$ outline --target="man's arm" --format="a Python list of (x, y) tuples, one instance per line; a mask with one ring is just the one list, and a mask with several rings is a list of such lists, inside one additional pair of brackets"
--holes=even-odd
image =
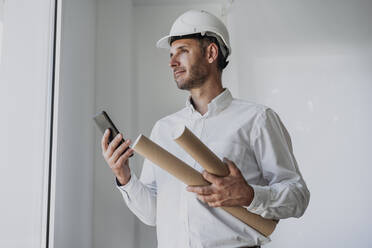
[(297, 162), (293, 154), (292, 144), (288, 132), (281, 121), (278, 115), (271, 109), (267, 109), (259, 117), (252, 136), (252, 148), (255, 154), (259, 166), (261, 167), (264, 179), (268, 182), (266, 186), (252, 185), (255, 192), (255, 196), (251, 204), (247, 209), (264, 217), (281, 219), (291, 217), (299, 217), (303, 215), (308, 205), (310, 197), (310, 193), (302, 176), (298, 168)]
[(108, 139), (110, 131), (107, 129), (101, 140), (102, 154), (106, 162), (113, 172), (116, 178), (116, 183), (129, 209), (140, 219), (146, 224), (151, 225), (155, 225), (156, 221), (156, 187), (153, 172), (150, 167), (149, 161), (145, 161), (142, 173), (141, 181), (137, 179), (136, 175), (131, 172), (129, 165), (129, 156), (133, 153), (133, 149), (129, 148), (125, 153), (124, 151), (130, 146), (130, 140), (128, 140), (119, 146), (119, 144), (122, 139), (122, 134), (118, 134), (108, 145)]
[(156, 226), (156, 185), (154, 173), (153, 169), (153, 165), (151, 165), (151, 162), (146, 159), (143, 165), (140, 181), (133, 172), (131, 177), (127, 184), (120, 186), (122, 185), (116, 184), (121, 193), (125, 202), (130, 210), (144, 223), (151, 226)]
[(212, 207), (231, 206), (249, 206), (254, 198), (254, 191), (252, 187), (246, 182), (240, 171), (233, 162), (224, 157), (224, 163), (226, 163), (228, 167), (229, 171), (229, 175), (222, 177), (216, 176), (207, 172), (208, 171), (203, 171), (203, 177), (212, 184), (211, 185), (198, 187), (199, 186), (188, 186), (187, 189), (190, 192), (198, 193), (197, 198)]
[(232, 161), (226, 161), (230, 171), (229, 175), (225, 177), (217, 177), (206, 172), (202, 173), (205, 179), (212, 183), (210, 186), (198, 187), (188, 187), (187, 189), (198, 194), (198, 198), (213, 207), (226, 206), (244, 206), (250, 211), (266, 218), (275, 219), (281, 219), (291, 217), (298, 217), (302, 216), (308, 204), (310, 195), (305, 183), (298, 169), (296, 161), (293, 154), (290, 138), (287, 131), (277, 115), (271, 109), (267, 109), (258, 118), (251, 136), (252, 149), (256, 157), (258, 164), (262, 171), (263, 177), (267, 181), (267, 185), (263, 186), (257, 185), (248, 185), (241, 174), (239, 170)]

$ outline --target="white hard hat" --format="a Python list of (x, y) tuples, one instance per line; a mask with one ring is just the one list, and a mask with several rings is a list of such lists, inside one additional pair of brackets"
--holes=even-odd
[(228, 31), (226, 27), (222, 21), (212, 14), (203, 10), (189, 10), (177, 18), (173, 24), (170, 31), (169, 35), (162, 38), (157, 42), (156, 46), (159, 48), (170, 48), (170, 41), (171, 37), (176, 36), (180, 36), (200, 33), (202, 35), (212, 36), (217, 38), (220, 47), (224, 57), (226, 57), (231, 54), (231, 48), (229, 42), (229, 36)]

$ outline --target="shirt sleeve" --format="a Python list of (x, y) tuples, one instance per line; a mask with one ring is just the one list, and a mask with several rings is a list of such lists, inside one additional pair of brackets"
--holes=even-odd
[(260, 215), (265, 218), (274, 219), (282, 219), (292, 217), (301, 217), (304, 213), (309, 203), (310, 193), (300, 172), (294, 156), (290, 137), (279, 117), (272, 109), (266, 109), (258, 118), (251, 134), (252, 148), (256, 157), (257, 162), (262, 171), (263, 177), (268, 185), (251, 185), (254, 190), (254, 198), (247, 210)]
[[(145, 159), (143, 165), (140, 179), (138, 179), (134, 173), (131, 173), (131, 177), (128, 183), (122, 186), (116, 183), (117, 187), (120, 191), (129, 209), (144, 223), (148, 225), (155, 226), (156, 224), (156, 196), (157, 192), (156, 183), (155, 177), (154, 166), (151, 161)], [(153, 139), (156, 134), (155, 126), (149, 139)]]

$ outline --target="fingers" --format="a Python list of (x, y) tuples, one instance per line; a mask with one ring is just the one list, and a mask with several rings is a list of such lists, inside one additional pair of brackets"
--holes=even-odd
[(241, 193), (244, 185), (247, 185), (238, 167), (231, 161), (225, 158), (224, 157), (224, 162), (228, 167), (230, 174), (222, 177), (214, 175), (204, 170), (202, 174), (204, 179), (212, 184), (208, 186), (190, 186), (186, 188), (190, 192), (196, 193), (199, 200), (207, 204), (211, 207), (231, 206), (240, 205), (244, 205), (245, 198), (241, 196), (246, 194)]
[(234, 201), (232, 200), (227, 199), (221, 195), (219, 194), (211, 194), (213, 195), (208, 195), (206, 196), (202, 195), (198, 195), (197, 197), (198, 199), (211, 207), (215, 207), (230, 206), (234, 206)]
[(116, 163), (120, 156), (129, 146), (131, 142), (129, 139), (127, 140), (118, 147), (114, 152), (111, 157), (111, 160), (114, 162), (112, 163)]
[(106, 155), (107, 157), (111, 157), (117, 147), (122, 139), (123, 139), (123, 137), (121, 133), (120, 133), (118, 134), (117, 134), (113, 140), (112, 140), (108, 146), (108, 149), (106, 151)]
[(110, 129), (106, 129), (103, 136), (101, 140), (101, 144), (102, 152), (105, 153), (108, 147), (108, 140), (110, 133)]
[(205, 179), (209, 182), (216, 185), (217, 186), (222, 186), (223, 184), (223, 178), (221, 177), (216, 176), (207, 172), (208, 171), (203, 171), (202, 176), (203, 174), (204, 179)]
[(236, 176), (236, 175), (240, 175), (241, 173), (239, 169), (235, 164), (235, 163), (230, 160), (226, 158), (223, 159), (224, 163), (226, 163), (230, 172), (230, 174)]
[(120, 166), (124, 163), (125, 163), (126, 159), (127, 161), (131, 155), (132, 153), (133, 155), (134, 150), (131, 148), (128, 149), (128, 150), (121, 155), (117, 161), (116, 160), (115, 166), (119, 167)]
[(197, 196), (199, 200), (200, 200), (206, 203), (212, 203), (222, 200), (222, 199), (221, 195), (215, 194), (211, 194), (213, 195), (199, 195)]
[(222, 206), (222, 202), (223, 198), (221, 194), (219, 194), (217, 190), (212, 186), (189, 186), (185, 189), (187, 189), (187, 191), (196, 193), (199, 200), (207, 204), (212, 207), (217, 207)]
[(196, 193), (200, 195), (207, 195), (211, 194), (216, 193), (216, 190), (211, 186), (189, 186), (185, 189), (187, 189), (187, 191)]

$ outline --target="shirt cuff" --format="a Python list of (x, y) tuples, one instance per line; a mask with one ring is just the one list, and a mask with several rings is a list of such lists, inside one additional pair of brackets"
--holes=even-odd
[(121, 185), (120, 182), (119, 183), (116, 177), (115, 179), (117, 188), (122, 192), (126, 193), (129, 199), (129, 196), (135, 194), (138, 190), (138, 179), (134, 173), (131, 173), (131, 177), (129, 181), (125, 185)]
[(249, 206), (245, 206), (245, 208), (249, 211), (260, 215), (261, 214), (264, 212), (264, 206), (267, 206), (267, 204), (270, 199), (270, 194), (271, 191), (269, 186), (249, 185), (253, 188), (254, 192), (254, 197), (250, 205)]

